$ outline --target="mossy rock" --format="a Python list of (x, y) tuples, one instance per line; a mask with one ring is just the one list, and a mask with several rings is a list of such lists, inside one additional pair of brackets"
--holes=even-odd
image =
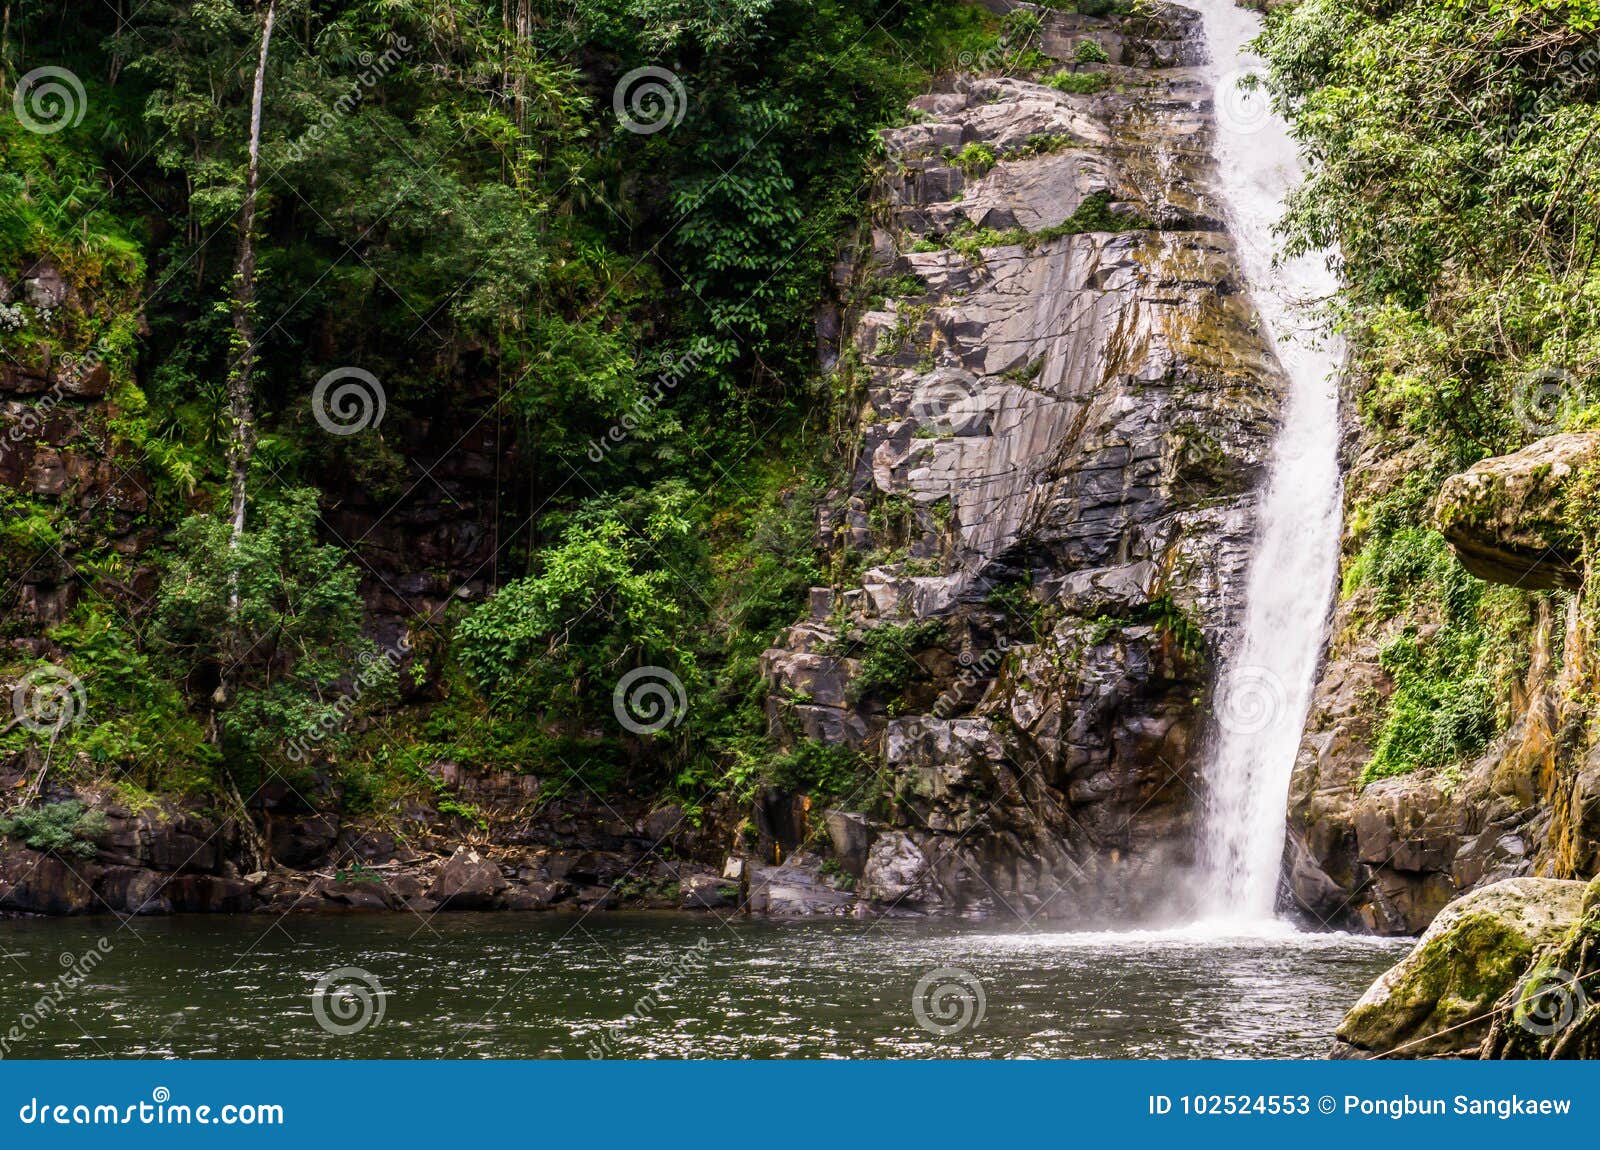
[(1535, 949), (1560, 938), (1582, 914), (1584, 882), (1518, 877), (1467, 894), (1445, 908), (1406, 958), (1381, 976), (1343, 1019), (1336, 1036), (1358, 1055), (1418, 1057), (1461, 1056), (1476, 1050), (1489, 1029), (1491, 1007), (1523, 974)]
[(1482, 579), (1530, 589), (1577, 588), (1581, 585), (1581, 531), (1570, 519), (1569, 484), (1600, 456), (1600, 433), (1568, 433), (1548, 436), (1512, 454), (1484, 459), (1444, 482), (1435, 509), (1435, 521), (1467, 570)]

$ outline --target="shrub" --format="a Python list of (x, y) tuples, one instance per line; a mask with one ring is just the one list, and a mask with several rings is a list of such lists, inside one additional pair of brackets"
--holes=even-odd
[(0, 817), (0, 835), (18, 840), (34, 850), (72, 854), (85, 859), (92, 857), (97, 852), (93, 840), (105, 832), (107, 823), (105, 814), (97, 809), (88, 809), (82, 801), (71, 800), (34, 807), (24, 807), (13, 811), (9, 817)]
[(1110, 57), (1101, 44), (1095, 40), (1085, 40), (1078, 43), (1075, 50), (1073, 60), (1075, 64), (1080, 65), (1110, 63)]
[(1109, 85), (1109, 78), (1105, 73), (1095, 72), (1061, 72), (1045, 77), (1044, 83), (1057, 90), (1071, 94), (1087, 95), (1097, 93)]

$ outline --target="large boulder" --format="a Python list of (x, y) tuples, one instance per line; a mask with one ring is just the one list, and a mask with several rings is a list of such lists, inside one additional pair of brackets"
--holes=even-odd
[(939, 906), (943, 900), (932, 869), (925, 854), (906, 833), (898, 831), (890, 831), (878, 836), (870, 849), (858, 891), (863, 898), (876, 903), (932, 909)]
[(797, 853), (778, 866), (752, 865), (749, 869), (748, 901), (746, 905), (750, 913), (779, 917), (800, 917), (818, 915), (844, 915), (854, 910), (857, 901), (853, 894), (834, 885), (821, 873), (818, 859), (809, 854)]
[(95, 869), (80, 859), (70, 865), (51, 853), (42, 853), (24, 847), (0, 843), (0, 912), (18, 912), (49, 915), (63, 915), (84, 913), (95, 909), (95, 897), (88, 877)]
[(1572, 482), (1590, 463), (1600, 461), (1600, 433), (1564, 433), (1543, 438), (1513, 454), (1482, 460), (1444, 482), (1435, 509), (1436, 524), (1456, 551), (1463, 567), (1480, 578), (1530, 589), (1577, 588), (1581, 585), (1581, 539), (1567, 512)]
[(481, 910), (494, 908), (508, 884), (497, 865), (481, 856), (473, 849), (464, 846), (458, 848), (449, 860), (444, 863), (426, 894), (427, 898), (438, 903), (441, 910)]
[(851, 875), (859, 878), (864, 871), (873, 831), (866, 816), (857, 812), (830, 809), (823, 812), (823, 820), (834, 856), (842, 868)]
[(1600, 1059), (1600, 994), (1595, 981), (1600, 974), (1600, 955), (1595, 954), (1594, 939), (1600, 932), (1600, 878), (1594, 878), (1585, 889), (1581, 917), (1557, 944), (1539, 951), (1526, 972), (1496, 1005), (1493, 1024), (1478, 1053), (1484, 1059)]
[(1493, 1005), (1518, 981), (1536, 948), (1560, 939), (1582, 913), (1585, 883), (1550, 879), (1516, 878), (1484, 887), (1453, 902), (1443, 910), (1407, 957), (1380, 976), (1339, 1024), (1335, 1056), (1359, 1058), (1379, 1056), (1428, 1057), (1468, 1056), (1476, 1051), (1489, 1031)]

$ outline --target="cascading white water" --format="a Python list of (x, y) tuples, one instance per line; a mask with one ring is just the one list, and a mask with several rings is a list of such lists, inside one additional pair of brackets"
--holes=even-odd
[(1321, 253), (1275, 261), (1274, 226), (1283, 215), (1285, 196), (1302, 176), (1296, 148), (1285, 123), (1271, 111), (1266, 93), (1247, 78), (1262, 74), (1261, 62), (1243, 47), (1260, 32), (1259, 17), (1230, 0), (1189, 0), (1202, 13), (1216, 113), (1218, 177), (1248, 285), (1289, 381), (1289, 392), (1259, 514), (1257, 542), (1248, 577), (1242, 633), (1221, 671), (1216, 690), (1216, 719), (1202, 778), (1206, 790), (1200, 846), (1202, 919), (1240, 923), (1272, 918), (1284, 840), (1287, 793), (1312, 689), (1336, 567), (1341, 497), (1337, 457), (1337, 374), (1343, 347), (1309, 306), (1330, 297), (1338, 286)]

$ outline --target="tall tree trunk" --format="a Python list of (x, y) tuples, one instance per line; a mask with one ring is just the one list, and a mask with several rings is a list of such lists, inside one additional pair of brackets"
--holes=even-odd
[[(255, 444), (252, 376), (255, 350), (255, 259), (254, 230), (259, 183), (259, 163), (265, 76), (276, 11), (276, 0), (268, 0), (253, 87), (245, 194), (240, 211), (238, 253), (234, 277), (233, 336), (227, 384), (231, 429), (228, 457), (231, 480), (231, 547), (238, 548), (245, 526), (248, 473)], [(247, 858), (253, 855), (256, 867), (270, 866), (270, 850), (250, 815), (247, 802), (229, 778), (228, 795), (237, 805)], [(243, 653), (237, 626), (232, 627), (225, 665), (213, 703), (225, 707), (232, 693), (233, 673)], [(240, 602), (236, 573), (230, 575), (230, 610), (236, 614)], [(220, 724), (213, 722), (214, 736), (220, 740)]]
[[(254, 298), (255, 252), (253, 233), (259, 184), (259, 161), (265, 74), (277, 0), (269, 0), (263, 25), (252, 97), (246, 188), (240, 214), (238, 256), (235, 271), (233, 321), (235, 331), (227, 384), (232, 435), (229, 447), (229, 462), (232, 484), (231, 520), (233, 545), (237, 546), (245, 525), (247, 478), (255, 441), (252, 380), (255, 346)], [(237, 606), (237, 588), (232, 591), (232, 605)]]

